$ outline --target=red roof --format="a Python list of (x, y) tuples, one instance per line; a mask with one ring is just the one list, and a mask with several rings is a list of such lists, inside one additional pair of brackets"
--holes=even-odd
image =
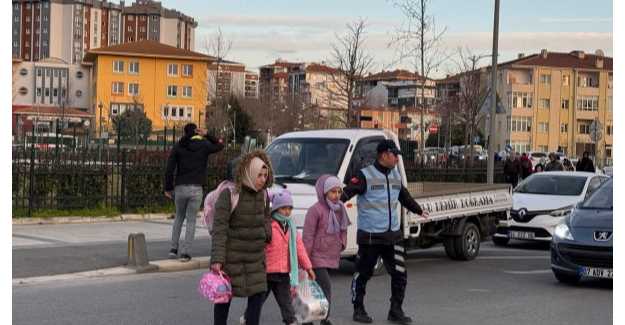
[(334, 68), (330, 67), (326, 65), (315, 63), (311, 63), (305, 68), (306, 72), (311, 72), (328, 73), (332, 74), (337, 72), (338, 70)]
[(84, 111), (77, 108), (67, 107), (66, 106), (64, 110), (59, 107), (41, 106), (35, 107), (28, 105), (13, 105), (12, 110), (13, 114), (36, 115), (60, 116), (63, 114), (68, 117), (94, 117), (94, 115)]
[[(540, 53), (531, 55), (518, 59), (502, 63), (498, 66), (520, 65), (527, 66), (541, 66), (563, 68), (588, 69), (613, 70), (613, 59), (610, 57), (600, 56), (593, 54), (588, 54), (584, 53), (584, 58), (579, 58), (578, 54), (582, 51), (573, 51), (569, 53), (547, 52), (545, 57)], [(597, 68), (597, 60), (601, 59), (603, 60), (603, 68)]]
[(363, 80), (376, 81), (382, 81), (403, 80), (413, 80), (418, 79), (422, 80), (423, 78), (417, 74), (415, 77), (415, 73), (405, 70), (397, 69), (393, 71), (384, 71), (371, 75), (364, 77)]
[(288, 73), (284, 72), (278, 72), (273, 75), (274, 78), (281, 79), (288, 79)]
[(107, 47), (98, 48), (89, 50), (85, 56), (84, 61), (95, 61), (95, 57), (98, 55), (118, 55), (138, 57), (172, 58), (192, 60), (213, 61), (217, 58), (207, 55), (171, 46), (151, 40), (145, 40), (136, 42), (124, 43)]

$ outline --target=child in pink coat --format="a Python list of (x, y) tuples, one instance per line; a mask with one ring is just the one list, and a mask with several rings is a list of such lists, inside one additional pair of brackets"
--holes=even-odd
[[(331, 284), (328, 269), (338, 269), (341, 252), (346, 248), (347, 229), (350, 223), (344, 206), (340, 199), (342, 192), (342, 183), (337, 177), (330, 175), (323, 175), (316, 181), (316, 190), (319, 201), (308, 209), (303, 230), (303, 242), (313, 267), (317, 280), (329, 303), (331, 303)], [(328, 318), (321, 321), (321, 325), (332, 325)]]
[(271, 242), (265, 247), (268, 288), (266, 299), (272, 291), (275, 298), (279, 305), (282, 317), (285, 324), (296, 324), (296, 320), (294, 310), (292, 304), (292, 294), (299, 281), (299, 268), (304, 269), (310, 278), (314, 280), (315, 278), (311, 263), (303, 244), (302, 239), (298, 233), (295, 225), (290, 217), (293, 206), (293, 202), (289, 191), (284, 190), (273, 195), (272, 200), (272, 236)]

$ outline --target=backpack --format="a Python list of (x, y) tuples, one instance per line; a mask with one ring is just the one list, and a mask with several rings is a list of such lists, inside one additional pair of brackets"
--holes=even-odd
[(236, 184), (233, 182), (227, 180), (220, 183), (215, 190), (212, 191), (207, 194), (204, 200), (203, 217), (204, 222), (207, 227), (210, 235), (212, 232), (212, 228), (215, 212), (215, 206), (216, 202), (221, 194), (221, 192), (227, 189), (230, 191), (231, 207), (230, 213), (234, 211), (238, 203), (239, 197), (239, 193), (236, 192)]
[[(227, 189), (230, 191), (231, 207), (230, 211), (231, 213), (236, 209), (239, 199), (239, 194), (236, 190), (236, 184), (231, 181), (225, 180), (220, 183), (217, 188), (207, 194), (204, 200), (204, 207), (202, 212), (204, 223), (209, 231), (209, 235), (212, 235), (212, 229), (215, 212), (215, 205), (219, 197), (224, 190)], [(268, 205), (271, 199), (271, 195), (269, 191), (265, 190), (265, 205)]]

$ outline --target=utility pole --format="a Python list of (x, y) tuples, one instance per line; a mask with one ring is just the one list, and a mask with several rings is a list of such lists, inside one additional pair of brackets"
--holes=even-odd
[(495, 149), (494, 142), (496, 130), (496, 124), (495, 120), (496, 116), (497, 94), (497, 65), (498, 45), (499, 23), (499, 16), (500, 0), (495, 0), (494, 20), (493, 41), (491, 76), (491, 103), (490, 126), (488, 144), (488, 153), (489, 155), (487, 163), (487, 184), (494, 184), (494, 171)]

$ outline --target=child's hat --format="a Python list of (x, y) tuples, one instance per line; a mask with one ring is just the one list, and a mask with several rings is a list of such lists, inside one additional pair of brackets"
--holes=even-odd
[(291, 194), (288, 190), (281, 190), (281, 191), (274, 193), (271, 199), (271, 210), (272, 212), (280, 208), (285, 207), (293, 207), (293, 202)]

